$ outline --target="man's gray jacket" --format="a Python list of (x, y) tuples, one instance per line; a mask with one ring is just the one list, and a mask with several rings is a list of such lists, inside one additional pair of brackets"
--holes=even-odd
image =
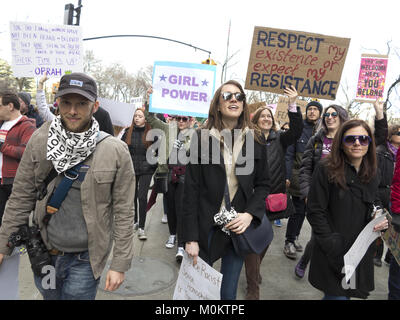
[[(133, 256), (133, 231), (135, 176), (131, 158), (127, 146), (123, 141), (110, 136), (97, 145), (95, 151), (83, 162), (90, 167), (81, 186), (81, 197), (82, 209), (88, 232), (88, 246), (90, 261), (95, 279), (100, 277), (105, 266), (114, 240), (113, 255), (110, 267), (112, 271), (125, 272), (129, 270)], [(14, 182), (12, 193), (7, 203), (0, 231), (0, 253), (8, 255), (12, 253), (7, 246), (8, 237), (18, 230), (20, 226), (28, 223), (30, 212), (35, 209), (34, 220), (41, 230), (42, 238), (48, 249), (52, 249), (49, 243), (46, 227), (42, 221), (45, 214), (48, 199), (54, 189), (55, 179), (49, 183), (47, 195), (41, 200), (37, 200), (37, 193), (53, 166), (51, 161), (46, 159), (48, 133), (50, 122), (46, 122), (40, 129), (36, 130), (29, 141), (20, 163)]]

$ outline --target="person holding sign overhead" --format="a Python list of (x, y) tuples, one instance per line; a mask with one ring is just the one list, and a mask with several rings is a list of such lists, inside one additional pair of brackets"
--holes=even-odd
[[(332, 104), (326, 108), (323, 113), (323, 117), (317, 129), (317, 133), (311, 137), (311, 138), (308, 142), (302, 158), (299, 178), (300, 184), (300, 189), (306, 202), (312, 179), (312, 174), (318, 162), (322, 159), (328, 156), (331, 151), (333, 140), (337, 131), (349, 118), (347, 111), (343, 108), (341, 106)], [(310, 240), (307, 244), (304, 253), (295, 267), (295, 275), (299, 278), (303, 278), (309, 261), (311, 257), (312, 248), (314, 241)]]
[[(300, 109), (296, 107), (297, 91), (293, 86), (284, 90), (289, 98), (288, 110), (289, 122), (289, 129), (286, 131), (278, 131), (276, 125), (272, 110), (267, 107), (262, 107), (256, 110), (252, 119), (256, 134), (256, 138), (260, 144), (264, 145), (268, 154), (267, 161), (270, 172), (271, 189), (270, 194), (286, 194), (286, 177), (285, 158), (286, 148), (297, 140), (301, 135), (303, 128), (303, 124), (302, 115)], [(259, 255), (255, 254), (248, 254), (245, 259), (245, 264), (247, 284), (247, 289), (246, 300), (259, 300), (259, 281), (261, 281), (260, 270), (260, 266), (267, 250), (267, 248)], [(271, 220), (290, 217), (294, 210), (289, 196), (287, 208), (281, 212), (267, 212), (267, 216)]]
[[(217, 89), (211, 102), (206, 129), (198, 132), (199, 139), (197, 147), (196, 164), (192, 160), (186, 167), (184, 195), (185, 203), (183, 210), (183, 239), (186, 244), (186, 251), (196, 265), (198, 255), (210, 265), (221, 258), (221, 272), (223, 276), (221, 287), (221, 300), (236, 300), (236, 293), (240, 274), (244, 260), (240, 253), (236, 252), (232, 242), (231, 233), (243, 234), (252, 221), (260, 223), (265, 213), (265, 197), (269, 194), (270, 184), (266, 148), (258, 143), (249, 129), (252, 128), (244, 90), (238, 82), (231, 80), (222, 85)], [(224, 230), (215, 225), (215, 216), (230, 205), (224, 200), (228, 197), (238, 216), (225, 225)], [(272, 236), (272, 225), (265, 219), (271, 234)]]
[(287, 174), (286, 172), (288, 191), (292, 197), (295, 210), (294, 214), (288, 219), (286, 234), (286, 238), (283, 251), (286, 257), (290, 259), (297, 259), (297, 252), (301, 252), (303, 248), (298, 240), (305, 216), (305, 202), (300, 191), (299, 180), (299, 176), (302, 158), (304, 152), (307, 144), (314, 132), (314, 130), (322, 114), (323, 106), (317, 101), (310, 101), (306, 107), (306, 118), (303, 122), (303, 131), (299, 139), (295, 143), (288, 147), (285, 157)]

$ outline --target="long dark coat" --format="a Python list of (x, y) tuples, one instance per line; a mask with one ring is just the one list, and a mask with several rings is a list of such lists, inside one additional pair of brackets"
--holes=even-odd
[[(224, 161), (220, 152), (212, 151), (214, 147), (219, 147), (219, 141), (212, 142), (213, 136), (209, 135), (200, 139), (209, 143), (209, 148), (200, 147), (202, 143), (198, 142), (198, 154), (196, 158), (198, 164), (193, 163), (193, 159), (186, 167), (184, 193), (183, 224), (183, 233), (182, 238), (183, 242), (198, 241), (200, 249), (199, 256), (208, 263), (212, 263), (222, 257), (227, 248), (232, 245), (231, 238), (217, 227), (211, 240), (210, 251), (208, 247), (208, 239), (210, 232), (214, 226), (214, 215), (219, 212), (223, 198), (226, 176)], [(237, 174), (239, 185), (237, 192), (233, 198), (232, 205), (237, 212), (246, 212), (252, 214), (255, 222), (260, 223), (265, 211), (265, 199), (269, 192), (269, 172), (267, 164), (266, 148), (254, 141), (254, 152), (246, 153), (246, 141), (242, 147), (243, 163), (236, 163), (236, 168), (242, 168), (248, 165), (253, 167), (250, 173), (245, 175)], [(218, 155), (220, 164), (211, 164), (213, 155)]]
[(377, 174), (368, 185), (361, 182), (354, 167), (349, 164), (345, 164), (345, 175), (348, 189), (344, 190), (336, 184), (329, 182), (325, 165), (326, 161), (320, 161), (317, 165), (314, 172), (307, 203), (307, 218), (312, 228), (316, 241), (313, 249), (309, 273), (309, 281), (316, 288), (329, 295), (367, 298), (370, 291), (374, 290), (374, 273), (373, 256), (375, 248), (375, 241), (369, 248), (355, 271), (355, 288), (344, 290), (342, 283), (344, 275), (342, 271), (344, 264), (343, 257), (353, 244), (359, 234), (371, 219), (372, 207), (373, 203), (379, 204), (377, 193), (379, 181)]
[[(281, 193), (286, 193), (286, 169), (285, 156), (288, 145), (289, 146), (296, 142), (301, 135), (303, 130), (303, 123), (302, 116), (299, 107), (297, 113), (292, 112), (288, 112), (290, 128), (287, 132), (277, 131), (271, 130), (266, 141), (264, 136), (262, 136), (267, 150), (267, 159), (270, 172), (270, 183), (271, 187), (270, 194)], [(289, 217), (293, 213), (294, 209), (290, 199), (288, 199), (288, 209), (285, 211), (277, 213), (273, 213), (267, 212), (267, 215), (270, 220), (280, 219)]]

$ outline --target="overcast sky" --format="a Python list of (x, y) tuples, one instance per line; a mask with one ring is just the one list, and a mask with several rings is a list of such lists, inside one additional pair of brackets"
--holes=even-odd
[[(220, 83), (222, 64), (226, 58), (229, 21), (231, 21), (229, 55), (236, 53), (232, 59), (227, 74), (227, 79), (245, 80), (254, 26), (260, 26), (318, 33), (331, 36), (351, 38), (350, 46), (342, 76), (342, 85), (346, 80), (354, 93), (358, 76), (361, 53), (378, 53), (374, 49), (383, 54), (387, 53), (387, 42), (391, 40), (393, 45), (397, 47), (400, 55), (400, 37), (397, 24), (400, 5), (396, 0), (341, 0), (333, 1), (309, 0), (263, 1), (257, 0), (235, 1), (207, 1), (184, 1), (170, 0), (166, 1), (82, 0), (81, 23), (83, 38), (106, 35), (121, 34), (141, 34), (169, 38), (188, 43), (212, 52), (210, 57), (218, 62), (217, 73), (217, 87)], [(208, 53), (175, 43), (161, 40), (136, 38), (121, 38), (87, 41), (82, 42), (85, 50), (94, 50), (94, 55), (106, 63), (121, 62), (131, 74), (159, 60), (199, 63), (208, 57)], [(0, 57), (11, 62), (9, 27), (9, 21), (23, 21), (36, 23), (63, 24), (64, 10), (65, 4), (72, 3), (77, 6), (78, 0), (16, 0), (7, 2), (0, 12)], [(400, 58), (394, 55), (394, 49), (389, 61), (386, 90), (398, 76), (400, 68)], [(322, 101), (326, 106), (330, 101)]]

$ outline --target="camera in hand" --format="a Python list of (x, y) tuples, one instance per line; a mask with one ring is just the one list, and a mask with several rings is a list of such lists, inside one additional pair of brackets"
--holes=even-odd
[(33, 269), (34, 274), (40, 277), (45, 276), (42, 273), (42, 268), (47, 265), (51, 265), (51, 258), (47, 249), (41, 237), (39, 228), (36, 226), (29, 227), (28, 225), (24, 225), (16, 232), (12, 233), (8, 240), (8, 247), (17, 247), (23, 245), (25, 245), (30, 260), (32, 271)]
[(223, 208), (218, 213), (214, 215), (214, 220), (216, 224), (217, 225), (222, 227), (221, 230), (229, 235), (230, 235), (230, 231), (224, 227), (227, 224), (237, 217), (237, 213), (235, 209), (232, 206), (230, 211), (228, 211), (225, 207), (221, 207)]

